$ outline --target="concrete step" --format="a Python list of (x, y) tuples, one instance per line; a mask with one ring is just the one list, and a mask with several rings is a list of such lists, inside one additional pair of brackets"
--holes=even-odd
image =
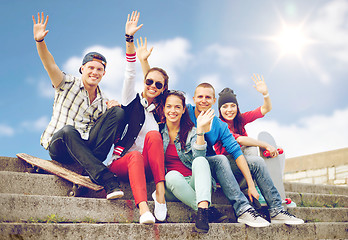
[(158, 224), (152, 225), (130, 224), (90, 224), (86, 223), (72, 224), (64, 224), (34, 223), (30, 224), (16, 223), (0, 223), (0, 239), (62, 239), (126, 239), (130, 240), (137, 239), (154, 239), (158, 240), (187, 239), (214, 239), (218, 240), (223, 239), (261, 239), (265, 240), (272, 239), (299, 239), (303, 240), (322, 239), (348, 239), (348, 227), (346, 223), (325, 223), (312, 223), (295, 226), (286, 226), (282, 224), (274, 224), (265, 228), (253, 228), (237, 223), (228, 223), (210, 224), (210, 231), (206, 234), (192, 233), (193, 223)]
[[(119, 199), (110, 201), (105, 199), (72, 197), (42, 196), (36, 195), (10, 194), (2, 193), (0, 196), (0, 211), (1, 221), (7, 221), (11, 222), (22, 221), (27, 221), (31, 218), (36, 219), (44, 219), (52, 214), (64, 219), (67, 222), (79, 222), (87, 218), (91, 218), (98, 222), (114, 222), (127, 223), (139, 221), (139, 212), (135, 205), (133, 200), (127, 200)], [(167, 222), (192, 222), (195, 214), (193, 210), (180, 202), (167, 202), (168, 212)], [(216, 207), (223, 212), (233, 221), (235, 221), (232, 207), (229, 205), (219, 205)], [(150, 210), (153, 212), (154, 205), (153, 201), (148, 201)]]
[(306, 193), (330, 194), (343, 195), (348, 195), (348, 186), (325, 185), (313, 184), (303, 183), (285, 182), (284, 181), (284, 185), (285, 191), (289, 192)]
[(319, 206), (323, 206), (331, 208), (334, 207), (348, 207), (348, 195), (323, 194), (309, 193), (301, 193), (287, 192), (286, 195), (288, 197), (298, 205), (296, 206), (310, 206), (314, 207)]
[[(314, 184), (300, 183), (289, 182), (285, 182), (284, 185), (286, 192), (308, 193), (329, 194), (344, 195), (348, 195), (348, 186), (321, 185)], [(25, 162), (17, 158), (0, 156), (0, 172), (2, 171), (21, 172), (26, 172), (27, 170), (27, 166)]]
[[(33, 195), (11, 194), (4, 193), (0, 195), (0, 212), (1, 220), (13, 222), (20, 221), (28, 221), (29, 218), (39, 219), (43, 219), (53, 214), (63, 219), (67, 222), (79, 222), (86, 218), (91, 218), (98, 222), (120, 222), (125, 223), (134, 222), (138, 222), (139, 218), (139, 212), (132, 200), (124, 200), (120, 199), (111, 201), (105, 199), (70, 197), (44, 196)], [(348, 222), (348, 208), (320, 208), (302, 207), (289, 209), (289, 212), (307, 221), (326, 222)], [(180, 202), (167, 202), (168, 212), (167, 222), (179, 223), (180, 222), (192, 222), (195, 214), (193, 210)], [(235, 219), (231, 205), (215, 205), (219, 210), (227, 215), (234, 223)], [(153, 202), (149, 201), (149, 206), (152, 212), (154, 206)]]
[[(48, 174), (33, 174), (18, 172), (14, 172), (0, 171), (0, 193), (8, 193), (32, 195), (63, 196), (68, 196), (69, 191), (72, 189), (72, 183), (54, 175)], [(305, 206), (316, 206), (339, 207), (348, 207), (348, 196), (340, 195), (326, 194), (296, 193), (288, 192), (286, 197), (290, 197), (295, 203)], [(225, 197), (220, 187), (213, 193), (212, 204), (229, 204), (229, 201)], [(105, 198), (105, 191), (98, 192), (85, 188), (83, 192), (82, 190), (80, 197)], [(121, 182), (125, 195), (122, 199), (132, 200), (133, 197), (130, 186), (128, 182)], [(155, 186), (153, 182), (147, 183), (148, 195), (148, 199), (151, 200), (151, 194), (154, 190)]]

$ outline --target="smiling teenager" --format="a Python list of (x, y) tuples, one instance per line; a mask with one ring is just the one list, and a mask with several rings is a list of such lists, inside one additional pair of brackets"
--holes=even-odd
[(211, 122), (214, 116), (213, 111), (202, 112), (198, 117), (197, 129), (190, 119), (186, 107), (184, 93), (172, 90), (167, 93), (163, 111), (164, 124), (161, 128), (161, 132), (164, 144), (166, 175), (166, 200), (174, 200), (178, 199), (196, 211), (197, 211), (195, 226), (197, 232), (207, 233), (209, 229), (209, 222), (220, 222), (228, 218), (222, 214), (215, 208), (210, 206), (211, 202), (211, 193), (212, 185), (211, 174), (209, 164), (205, 157), (206, 153), (206, 144), (203, 133), (209, 131)]
[(44, 17), (44, 13), (38, 14), (37, 21), (33, 15), (33, 31), (38, 53), (43, 64), (50, 78), (52, 85), (55, 90), (55, 95), (53, 107), (53, 112), (51, 120), (41, 137), (41, 145), (48, 150), (52, 159), (67, 164), (78, 163), (83, 167), (93, 181), (100, 185), (104, 186), (107, 194), (106, 199), (115, 199), (123, 196), (117, 177), (112, 173), (108, 169), (103, 163), (113, 143), (122, 133), (124, 126), (124, 112), (119, 106), (118, 102), (114, 100), (108, 101), (99, 87), (99, 84), (105, 74), (106, 60), (102, 54), (94, 52), (86, 54), (84, 58), (80, 69), (81, 77), (76, 77), (63, 73), (56, 64), (52, 55), (48, 50), (44, 39), (49, 31), (46, 28), (48, 21), (48, 16)]
[(121, 140), (116, 141), (112, 157), (109, 163), (109, 169), (121, 178), (125, 180), (129, 180), (136, 205), (139, 209), (140, 213), (140, 218), (139, 222), (143, 224), (151, 224), (155, 223), (155, 219), (148, 206), (147, 199), (146, 179), (153, 179), (156, 185), (156, 190), (152, 195), (155, 202), (155, 208), (154, 213), (157, 220), (164, 221), (166, 217), (167, 213), (165, 198), (165, 187), (164, 185), (165, 177), (163, 144), (155, 114), (157, 106), (163, 97), (163, 91), (168, 90), (168, 77), (165, 71), (159, 68), (154, 68), (149, 71), (145, 77), (143, 90), (140, 94), (135, 91), (135, 78), (136, 74), (135, 70), (136, 54), (134, 43), (134, 35), (143, 25), (137, 26), (140, 14), (136, 11), (127, 17), (126, 28), (126, 71), (122, 94), (122, 108), (124, 109), (127, 126)]

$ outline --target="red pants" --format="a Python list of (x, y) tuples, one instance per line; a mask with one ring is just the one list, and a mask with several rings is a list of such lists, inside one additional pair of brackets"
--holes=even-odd
[(155, 184), (162, 181), (165, 181), (164, 154), (163, 149), (163, 143), (161, 135), (158, 131), (151, 131), (146, 134), (143, 149), (143, 154), (137, 151), (133, 151), (128, 153), (121, 158), (113, 161), (109, 167), (110, 171), (116, 174), (120, 179), (125, 180), (129, 180), (133, 194), (136, 206), (141, 202), (147, 201), (146, 179), (154, 179)]

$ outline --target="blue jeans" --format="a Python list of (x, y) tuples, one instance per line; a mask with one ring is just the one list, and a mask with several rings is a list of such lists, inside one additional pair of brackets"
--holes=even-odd
[[(248, 164), (250, 171), (252, 176), (259, 188), (267, 203), (271, 217), (274, 216), (282, 210), (284, 209), (282, 205), (282, 201), (280, 195), (278, 191), (274, 185), (269, 173), (266, 165), (263, 159), (256, 155), (244, 155)], [(244, 177), (231, 155), (228, 155), (227, 158), (229, 159), (232, 170), (234, 175), (237, 180), (239, 180)]]
[(197, 204), (203, 201), (207, 201), (210, 205), (211, 199), (211, 192), (212, 186), (210, 166), (205, 157), (198, 157), (193, 160), (192, 165), (192, 176), (185, 177), (179, 172), (175, 170), (170, 171), (165, 175), (166, 185), (166, 199), (170, 201), (180, 200), (181, 201), (196, 211), (198, 210)]
[(72, 125), (67, 125), (55, 133), (52, 138), (48, 147), (49, 153), (52, 159), (65, 164), (69, 164), (77, 162), (83, 167), (94, 182), (103, 186), (109, 189), (115, 188), (116, 179), (113, 173), (112, 174), (103, 163), (107, 156), (113, 143), (121, 134), (124, 128), (124, 110), (118, 107), (114, 107), (107, 110), (97, 121), (90, 131), (88, 140), (82, 139), (80, 134)]
[(222, 155), (216, 155), (212, 156), (206, 157), (210, 165), (212, 175), (220, 184), (225, 195), (230, 202), (234, 209), (236, 216), (238, 217), (250, 208), (252, 208), (248, 200), (245, 196), (240, 189), (239, 185), (232, 171), (230, 163), (226, 156)]

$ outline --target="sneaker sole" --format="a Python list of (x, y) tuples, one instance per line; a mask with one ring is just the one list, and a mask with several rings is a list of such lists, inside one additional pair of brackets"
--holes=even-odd
[(221, 223), (226, 221), (227, 219), (228, 221), (228, 217), (227, 216), (224, 216), (220, 217), (220, 218), (216, 220), (211, 222), (212, 223)]
[(298, 222), (285, 221), (275, 220), (271, 220), (271, 223), (274, 224), (279, 224), (294, 225), (299, 225), (304, 224), (304, 222), (300, 222), (296, 221)]
[(111, 200), (120, 198), (124, 196), (124, 193), (121, 191), (116, 191), (118, 192), (114, 192), (107, 195), (107, 200)]
[(239, 220), (238, 218), (238, 222), (241, 223), (248, 225), (248, 226), (257, 228), (258, 227), (266, 227), (270, 225), (270, 223), (266, 224), (268, 223), (260, 224), (254, 224), (254, 223), (242, 220)]
[(209, 229), (208, 230), (204, 229), (200, 229), (195, 226), (193, 229), (195, 232), (200, 233), (208, 233)]

